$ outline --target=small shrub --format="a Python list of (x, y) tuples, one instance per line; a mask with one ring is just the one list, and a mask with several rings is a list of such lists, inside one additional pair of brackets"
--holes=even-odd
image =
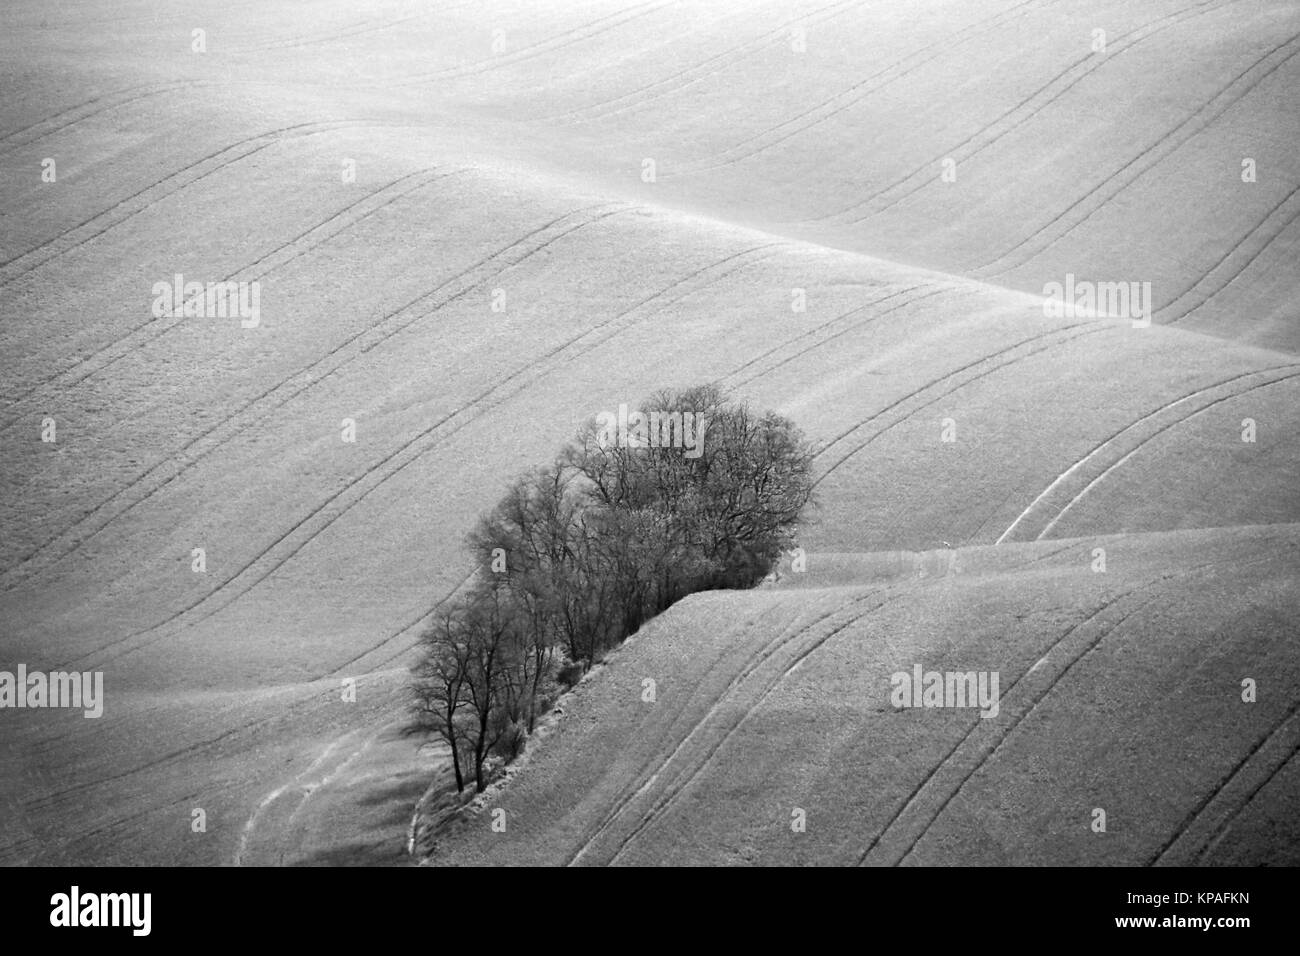
[(566, 689), (570, 689), (580, 681), (584, 672), (583, 664), (576, 662), (567, 662), (558, 669), (556, 676), (557, 681)]
[(508, 763), (518, 758), (524, 751), (526, 747), (528, 734), (526, 728), (521, 724), (510, 721), (504, 729), (495, 743), (492, 752)]

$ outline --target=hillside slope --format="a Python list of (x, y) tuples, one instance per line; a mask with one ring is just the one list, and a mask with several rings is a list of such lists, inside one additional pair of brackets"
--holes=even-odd
[[(483, 809), (443, 835), (430, 861), (436, 864), (1081, 864), (1296, 864), (1300, 795), (1293, 761), (1300, 740), (1295, 581), (1300, 531), (1295, 525), (1098, 538), (914, 556), (890, 576), (878, 557), (874, 584), (819, 586), (815, 553), (800, 588), (692, 596), (652, 623), (578, 689), (556, 733)], [(928, 671), (998, 672), (998, 708), (894, 707), (891, 675)], [(1258, 701), (1243, 703), (1241, 680), (1257, 681)], [(1106, 572), (1094, 571), (1096, 547), (1106, 550)], [(655, 679), (656, 700), (644, 701), (644, 679)], [(1105, 811), (1105, 832), (1093, 829), (1097, 809)], [(491, 827), (504, 809), (505, 832)], [(806, 830), (792, 829), (800, 810)]]

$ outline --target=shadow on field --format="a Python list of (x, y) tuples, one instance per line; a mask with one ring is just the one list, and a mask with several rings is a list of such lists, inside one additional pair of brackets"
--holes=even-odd
[(303, 866), (402, 866), (411, 864), (410, 858), (402, 846), (389, 841), (378, 843), (369, 843), (359, 841), (318, 853), (299, 861), (294, 865)]

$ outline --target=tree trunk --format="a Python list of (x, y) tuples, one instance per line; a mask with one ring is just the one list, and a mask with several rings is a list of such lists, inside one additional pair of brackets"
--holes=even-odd
[(483, 769), (487, 754), (487, 744), (488, 726), (490, 715), (486, 711), (479, 719), (479, 732), (475, 750), (475, 770), (476, 792), (480, 793), (484, 791), (485, 785)]
[(459, 748), (453, 740), (451, 745), (455, 778), (458, 792), (463, 792), (465, 786), (464, 779), (459, 757)]

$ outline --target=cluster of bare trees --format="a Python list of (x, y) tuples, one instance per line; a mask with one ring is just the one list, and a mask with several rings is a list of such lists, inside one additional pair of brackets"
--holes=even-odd
[(479, 569), (460, 596), (443, 611), (422, 638), (423, 654), (416, 670), (415, 694), (421, 725), (440, 736), (451, 748), (458, 789), (472, 776), (477, 791), (483, 791), (488, 758), (513, 759), (561, 688), (656, 614), (690, 593), (710, 589), (751, 587), (768, 574), (791, 543), (798, 518), (811, 497), (811, 453), (792, 422), (772, 412), (758, 415), (711, 385), (659, 393), (642, 405), (642, 413), (656, 412), (655, 421), (678, 424), (687, 412), (708, 423), (690, 457), (672, 441), (625, 443), (592, 420), (550, 465), (521, 476), (468, 536)]

